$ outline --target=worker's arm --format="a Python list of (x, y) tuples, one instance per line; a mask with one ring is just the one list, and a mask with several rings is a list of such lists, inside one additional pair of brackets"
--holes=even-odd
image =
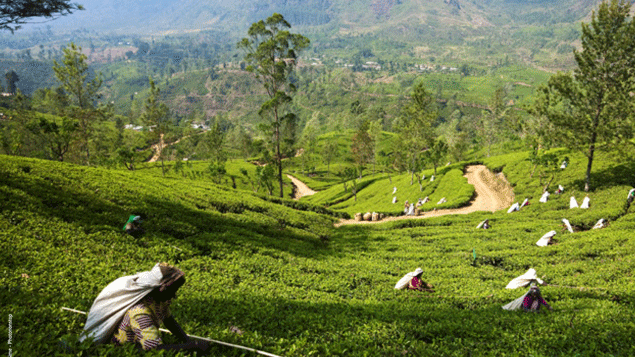
[(187, 335), (181, 327), (174, 318), (173, 316), (169, 316), (164, 319), (163, 322), (166, 328), (176, 337), (181, 341), (183, 342), (187, 342), (189, 341), (189, 337)]

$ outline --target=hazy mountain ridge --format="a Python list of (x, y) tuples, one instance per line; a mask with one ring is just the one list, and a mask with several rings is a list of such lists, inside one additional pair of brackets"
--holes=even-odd
[(79, 2), (87, 9), (46, 24), (58, 29), (88, 28), (103, 31), (148, 33), (186, 31), (210, 29), (229, 29), (241, 33), (253, 22), (266, 17), (275, 12), (281, 12), (295, 27), (331, 25), (335, 30), (339, 27), (354, 27), (366, 31), (378, 29), (389, 30), (394, 27), (412, 25), (411, 21), (416, 20), (417, 25), (429, 22), (439, 23), (445, 26), (464, 26), (473, 27), (494, 26), (501, 27), (565, 23), (575, 23), (586, 17), (599, 4), (599, 0), (429, 0), (278, 0), (233, 1), (223, 0), (200, 1), (196, 0), (139, 0), (134, 2), (119, 0), (84, 0)]

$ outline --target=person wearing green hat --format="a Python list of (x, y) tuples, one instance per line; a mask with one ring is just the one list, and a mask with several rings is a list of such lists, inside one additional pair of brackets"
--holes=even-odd
[(141, 222), (141, 218), (140, 216), (130, 215), (129, 219), (128, 220), (124, 226), (123, 229), (126, 233), (131, 235), (136, 236), (142, 233), (143, 233), (143, 228), (140, 226)]

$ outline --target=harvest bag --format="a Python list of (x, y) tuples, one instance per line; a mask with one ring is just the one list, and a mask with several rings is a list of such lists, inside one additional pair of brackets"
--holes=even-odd
[(121, 277), (115, 280), (103, 289), (93, 303), (88, 314), (87, 321), (84, 328), (84, 331), (80, 337), (80, 342), (89, 337), (94, 338), (95, 343), (105, 343), (114, 331), (117, 325), (121, 320), (129, 308), (133, 306), (137, 303), (155, 288), (159, 286), (162, 278), (162, 274), (158, 263), (150, 271), (142, 272), (135, 275)]

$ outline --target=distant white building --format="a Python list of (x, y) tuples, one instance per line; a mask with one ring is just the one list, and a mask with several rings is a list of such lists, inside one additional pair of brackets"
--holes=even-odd
[(124, 127), (124, 129), (134, 130), (137, 131), (141, 131), (143, 130), (143, 126), (140, 126), (132, 124), (126, 124)]
[(196, 129), (209, 130), (210, 128), (209, 126), (204, 124), (205, 123), (196, 122), (191, 123), (191, 125), (192, 129)]

